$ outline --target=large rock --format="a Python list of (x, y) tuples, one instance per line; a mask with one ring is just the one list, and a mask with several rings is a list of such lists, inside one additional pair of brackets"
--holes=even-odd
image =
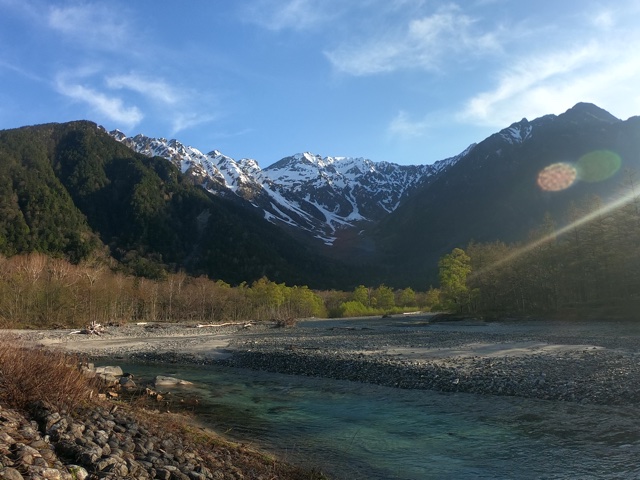
[(24, 478), (21, 473), (17, 470), (13, 468), (9, 467), (4, 467), (6, 468), (0, 468), (0, 479), (7, 480), (23, 480)]
[(121, 367), (117, 366), (101, 366), (95, 368), (96, 374), (100, 375), (101, 374), (107, 375), (111, 375), (115, 377), (119, 377), (123, 375), (123, 371)]

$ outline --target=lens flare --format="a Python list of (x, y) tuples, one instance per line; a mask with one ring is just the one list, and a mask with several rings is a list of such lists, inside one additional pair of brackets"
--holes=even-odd
[(613, 152), (606, 150), (601, 150), (587, 153), (579, 159), (576, 166), (578, 177), (581, 180), (591, 183), (599, 182), (611, 177), (618, 171), (621, 165), (621, 160), (620, 156)]
[(589, 223), (602, 215), (605, 215), (636, 200), (636, 192), (633, 191), (612, 202), (604, 205), (598, 209), (589, 213), (567, 225), (537, 240), (531, 242), (519, 248), (490, 265), (470, 274), (470, 278), (481, 275), (517, 259), (523, 255), (544, 244), (553, 240), (559, 236), (571, 231), (573, 229)]
[(537, 183), (542, 190), (549, 191), (560, 191), (569, 188), (575, 181), (577, 177), (577, 172), (575, 167), (567, 163), (562, 162), (552, 164), (546, 167), (538, 174)]

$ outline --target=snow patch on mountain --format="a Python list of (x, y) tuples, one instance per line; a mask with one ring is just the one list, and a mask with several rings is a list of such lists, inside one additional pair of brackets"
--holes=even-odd
[(511, 144), (517, 144), (521, 143), (530, 138), (533, 130), (533, 127), (526, 118), (518, 122), (513, 124), (509, 127), (499, 132), (500, 136), (506, 141)]
[(351, 228), (362, 222), (374, 221), (395, 210), (410, 193), (449, 168), (473, 149), (473, 144), (460, 155), (428, 165), (403, 166), (388, 162), (376, 162), (363, 158), (321, 156), (309, 152), (299, 153), (283, 159), (264, 169), (253, 159), (235, 160), (215, 150), (205, 154), (195, 148), (183, 145), (176, 140), (159, 139), (138, 135), (130, 138), (116, 129), (109, 135), (140, 153), (149, 156), (160, 156), (172, 162), (184, 173), (191, 176), (206, 189), (217, 195), (236, 195), (262, 211), (268, 221), (305, 231), (328, 245), (333, 244), (342, 229)]

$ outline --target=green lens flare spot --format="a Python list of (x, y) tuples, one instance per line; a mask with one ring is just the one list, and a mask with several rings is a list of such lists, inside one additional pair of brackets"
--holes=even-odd
[(599, 150), (585, 154), (579, 159), (576, 165), (577, 173), (580, 180), (592, 183), (599, 182), (607, 179), (614, 175), (620, 168), (621, 164), (621, 160), (620, 156), (613, 152), (606, 150)]

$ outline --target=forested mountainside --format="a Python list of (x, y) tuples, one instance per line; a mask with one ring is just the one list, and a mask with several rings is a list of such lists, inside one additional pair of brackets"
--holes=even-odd
[[(35, 251), (79, 261), (97, 257), (115, 260), (115, 265), (128, 272), (151, 277), (180, 270), (236, 284), (265, 276), (274, 281), (323, 288), (351, 289), (358, 284), (414, 288), (421, 291), (437, 283), (438, 259), (456, 247), (466, 248), (469, 242), (525, 242), (531, 231), (540, 227), (547, 213), (558, 228), (573, 220), (570, 207), (596, 195), (604, 205), (619, 196), (622, 184), (634, 186), (633, 171), (640, 170), (640, 117), (623, 121), (592, 104), (579, 104), (561, 115), (549, 115), (530, 121), (524, 119), (474, 145), (458, 155), (428, 168), (407, 168), (352, 159), (297, 154), (262, 170), (252, 161), (211, 160), (214, 153), (199, 157), (189, 150), (176, 150), (180, 155), (153, 156), (154, 149), (140, 153), (93, 123), (85, 121), (17, 128), (0, 132), (0, 253), (6, 256)], [(356, 211), (369, 215), (351, 223)], [(264, 204), (281, 215), (276, 219)], [(295, 231), (305, 230), (307, 234), (290, 236)], [(340, 191), (349, 196), (340, 201)]]
[(195, 276), (202, 274), (234, 284), (266, 276), (272, 280), (327, 288), (336, 286), (348, 276), (339, 266), (321, 257), (239, 203), (219, 198), (196, 186), (173, 165), (162, 158), (141, 155), (111, 138), (108, 133), (94, 123), (81, 121), (62, 124), (51, 124), (0, 131), (0, 253), (7, 255), (35, 251), (55, 256), (64, 256), (76, 262), (97, 256), (112, 257), (126, 270), (138, 275), (161, 276), (164, 272), (184, 269)]
[(640, 172), (640, 117), (633, 117), (623, 122), (595, 105), (582, 103), (557, 116), (549, 115), (530, 121), (524, 119), (478, 143), (462, 158), (433, 182), (415, 193), (395, 211), (383, 219), (361, 237), (360, 249), (364, 257), (386, 268), (383, 274), (387, 282), (396, 286), (437, 283), (437, 263), (439, 258), (456, 247), (464, 248), (472, 241), (481, 242), (502, 241), (507, 242), (526, 241), (531, 231), (539, 228), (548, 212), (558, 228), (574, 220), (569, 214), (572, 204), (581, 204), (595, 195), (605, 204), (618, 198), (634, 171)]

